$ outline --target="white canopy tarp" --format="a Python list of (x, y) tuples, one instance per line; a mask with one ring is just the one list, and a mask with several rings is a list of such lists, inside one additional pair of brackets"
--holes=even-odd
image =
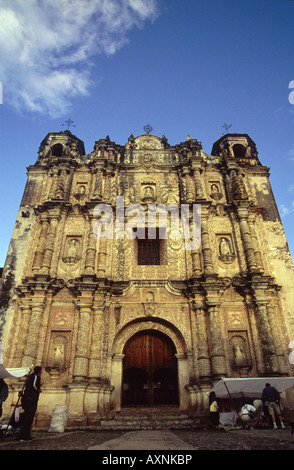
[(260, 378), (223, 378), (215, 385), (211, 391), (214, 391), (218, 398), (236, 398), (240, 397), (261, 398), (263, 389), (264, 389), (267, 383), (274, 387), (281, 393), (290, 388), (294, 387), (294, 377), (262, 377)]
[(2, 346), (2, 342), (0, 342), (0, 378), (5, 379), (5, 378), (10, 379), (20, 378), (24, 376), (29, 373), (31, 368), (8, 368), (6, 369), (2, 363), (3, 351)]
[(20, 378), (26, 375), (30, 372), (30, 368), (7, 368), (7, 369), (2, 365), (4, 364), (0, 364), (0, 378), (5, 379), (13, 379)]

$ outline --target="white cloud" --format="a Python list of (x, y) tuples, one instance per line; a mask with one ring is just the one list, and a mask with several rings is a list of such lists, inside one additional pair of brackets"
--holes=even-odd
[(1, 19), (0, 38), (0, 79), (3, 84), (4, 98), (18, 109), (48, 114), (53, 117), (64, 115), (73, 97), (87, 94), (91, 88), (91, 62), (96, 54), (110, 55), (116, 53), (127, 41), (127, 34), (133, 27), (142, 27), (147, 20), (154, 20), (158, 14), (156, 0), (0, 0), (0, 15)]
[(290, 206), (283, 205), (285, 204), (280, 205), (279, 211), (282, 218), (287, 216), (293, 212), (294, 210), (294, 201), (293, 199), (289, 205)]

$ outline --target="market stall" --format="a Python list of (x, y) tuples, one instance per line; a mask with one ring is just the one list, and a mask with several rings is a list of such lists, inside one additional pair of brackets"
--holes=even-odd
[[(250, 416), (254, 409), (249, 403), (245, 404), (247, 397), (249, 402), (252, 399), (261, 399), (263, 390), (267, 383), (276, 388), (279, 393), (283, 392), (294, 387), (294, 377), (260, 377), (258, 378), (223, 378), (212, 388), (211, 392), (215, 392), (218, 399), (228, 399), (231, 403), (234, 409), (235, 410), (225, 413), (220, 413), (220, 423), (223, 425), (229, 425), (236, 426), (239, 417), (241, 423), (248, 423), (254, 420)], [(244, 399), (243, 406), (239, 410), (235, 403), (236, 399)]]
[(255, 398), (261, 398), (263, 390), (267, 382), (276, 388), (279, 393), (281, 393), (293, 387), (294, 387), (294, 377), (260, 377), (258, 378), (222, 378), (212, 389), (215, 393), (218, 398), (238, 398), (242, 397)]

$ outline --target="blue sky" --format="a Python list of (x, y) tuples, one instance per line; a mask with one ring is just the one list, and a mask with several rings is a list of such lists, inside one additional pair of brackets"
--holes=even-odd
[(119, 144), (125, 144), (131, 134), (137, 136), (144, 133), (143, 127), (148, 123), (152, 126), (154, 134), (167, 137), (169, 143), (173, 145), (185, 140), (188, 134), (202, 142), (204, 152), (210, 153), (214, 142), (224, 133), (223, 123), (231, 124), (230, 132), (248, 133), (256, 143), (261, 163), (271, 168), (271, 182), (292, 255), (294, 254), (294, 105), (289, 100), (289, 84), (294, 78), (294, 0), (106, 0), (0, 0), (0, 80), (3, 86), (3, 102), (0, 106), (1, 210), (0, 251), (0, 266), (4, 265), (8, 247), (26, 180), (26, 167), (35, 163), (39, 145), (48, 132), (57, 132), (66, 128), (62, 125), (70, 116), (76, 127), (71, 129), (84, 142), (87, 154), (92, 151), (95, 141), (108, 135)]

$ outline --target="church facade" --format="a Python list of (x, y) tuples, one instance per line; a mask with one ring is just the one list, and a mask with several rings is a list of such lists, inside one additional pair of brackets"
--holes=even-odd
[[(200, 142), (190, 137), (177, 145), (170, 145), (167, 140), (148, 133), (135, 138), (132, 134), (125, 145), (116, 144), (107, 137), (96, 141), (92, 152), (86, 155), (83, 142), (69, 131), (47, 134), (40, 146), (36, 163), (27, 168), (28, 176), (1, 279), (1, 334), (5, 367), (42, 365), (42, 387), (38, 410), (38, 422), (49, 422), (54, 404), (68, 405), (69, 425), (90, 425), (109, 412), (120, 412), (124, 407), (174, 405), (177, 409), (201, 414), (208, 410), (208, 392), (221, 377), (293, 376), (293, 367), (289, 358), (289, 343), (294, 337), (294, 270), (284, 231), (269, 181), (269, 169), (260, 162), (254, 141), (246, 134), (225, 134), (214, 144), (210, 154), (205, 153)], [(286, 406), (294, 406), (289, 393), (286, 398)], [(16, 394), (20, 385), (11, 384)]]

